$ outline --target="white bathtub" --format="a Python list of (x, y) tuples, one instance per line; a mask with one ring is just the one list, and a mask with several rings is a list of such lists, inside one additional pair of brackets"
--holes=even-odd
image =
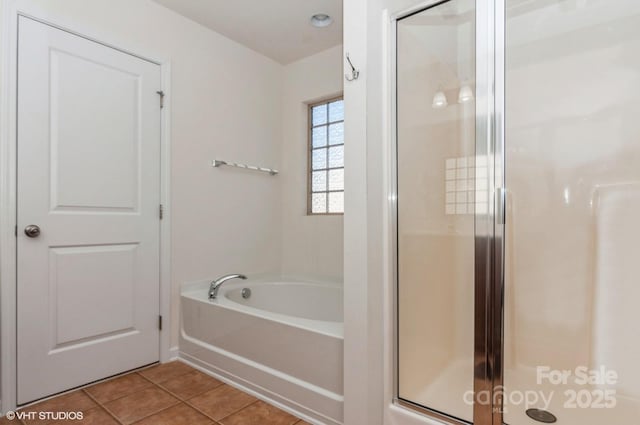
[[(181, 294), (181, 320), (180, 357), (224, 379), (302, 416), (314, 424), (341, 424), (343, 415), (343, 353), (342, 288), (333, 284), (251, 279), (230, 281), (222, 285), (216, 300), (208, 301), (209, 280), (184, 284)], [(251, 289), (251, 296), (245, 300), (241, 293), (243, 288)]]

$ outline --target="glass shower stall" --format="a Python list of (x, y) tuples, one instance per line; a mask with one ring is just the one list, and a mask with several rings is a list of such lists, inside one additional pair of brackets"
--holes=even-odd
[(640, 2), (636, 0), (449, 0), (427, 2), (393, 18), (395, 136), (393, 161), (395, 313), (395, 399), (400, 405), (450, 423), (533, 425), (545, 422), (572, 425), (620, 425), (640, 422)]

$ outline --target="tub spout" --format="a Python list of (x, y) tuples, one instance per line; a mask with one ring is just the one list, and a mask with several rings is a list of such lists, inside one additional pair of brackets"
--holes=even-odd
[(208, 296), (211, 301), (217, 297), (220, 286), (225, 282), (229, 280), (236, 279), (242, 279), (244, 280), (248, 278), (244, 275), (240, 274), (229, 274), (231, 275), (226, 275), (219, 278), (211, 282)]

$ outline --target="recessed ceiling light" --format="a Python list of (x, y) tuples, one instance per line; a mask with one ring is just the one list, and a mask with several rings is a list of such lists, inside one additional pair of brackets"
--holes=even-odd
[(333, 21), (333, 20), (329, 15), (320, 13), (321, 14), (315, 14), (311, 17), (310, 21), (311, 23), (314, 27), (321, 28), (329, 26)]

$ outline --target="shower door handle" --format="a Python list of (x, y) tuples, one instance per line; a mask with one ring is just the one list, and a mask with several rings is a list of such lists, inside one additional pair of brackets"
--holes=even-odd
[(497, 224), (504, 225), (506, 221), (506, 212), (507, 192), (506, 188), (502, 187), (498, 187), (500, 188), (496, 188), (496, 220)]

